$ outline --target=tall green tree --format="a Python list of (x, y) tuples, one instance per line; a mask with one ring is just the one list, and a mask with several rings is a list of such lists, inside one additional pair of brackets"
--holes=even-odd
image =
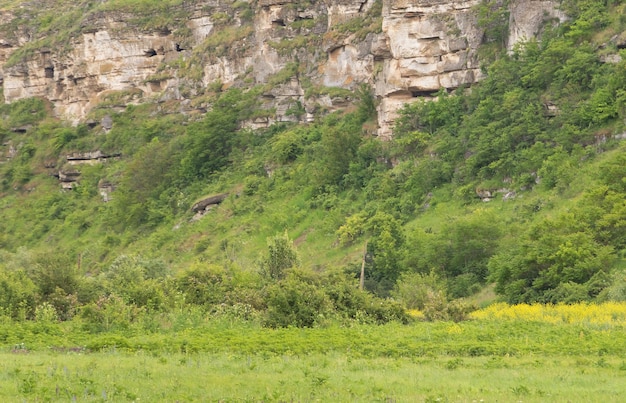
[(232, 111), (218, 109), (208, 113), (202, 121), (190, 125), (186, 133), (185, 154), (181, 162), (181, 177), (186, 184), (202, 179), (206, 179), (228, 165), (230, 154), (238, 127), (237, 115)]
[(261, 262), (260, 269), (262, 276), (269, 280), (277, 281), (284, 278), (286, 274), (286, 270), (292, 268), (300, 266), (300, 261), (296, 249), (286, 233), (282, 235), (277, 235), (268, 239), (267, 244), (267, 253)]
[(612, 246), (603, 245), (594, 239), (592, 232), (572, 214), (565, 214), (555, 219), (547, 219), (532, 227), (507, 249), (500, 252), (490, 260), (489, 265), (493, 279), (496, 283), (496, 291), (503, 295), (510, 303), (531, 302), (560, 302), (565, 296), (561, 290), (568, 284), (577, 285), (582, 300), (591, 300), (601, 291), (595, 283), (598, 276), (608, 277), (615, 260), (615, 254)]

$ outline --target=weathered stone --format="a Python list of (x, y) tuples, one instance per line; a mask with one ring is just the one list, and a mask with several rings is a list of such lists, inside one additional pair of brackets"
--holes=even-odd
[(229, 193), (222, 193), (205, 198), (196, 203), (192, 206), (191, 210), (196, 213), (206, 211), (208, 207), (215, 205), (221, 204), (229, 195)]
[(481, 189), (477, 188), (476, 191), (477, 196), (482, 199), (494, 197), (491, 191), (486, 189)]
[(371, 52), (375, 60), (382, 60), (390, 58), (392, 55), (391, 50), (389, 46), (388, 38), (382, 35), (377, 35), (372, 39), (371, 46)]
[(550, 102), (546, 102), (545, 104), (544, 102), (544, 114), (549, 117), (556, 117), (560, 112), (560, 110), (557, 105), (554, 104)]
[(81, 174), (79, 171), (59, 171), (58, 174), (59, 181), (67, 183), (68, 182), (77, 182)]
[(107, 131), (111, 130), (113, 126), (113, 121), (111, 117), (112, 116), (107, 115), (103, 117), (101, 121), (101, 124), (104, 130)]
[(517, 196), (515, 191), (509, 191), (505, 193), (504, 193), (502, 198), (504, 202), (505, 201), (513, 199)]
[(439, 58), (433, 57), (420, 57), (422, 58), (402, 59), (400, 60), (398, 66), (401, 71), (400, 73), (402, 77), (420, 76), (437, 74), (438, 70), (438, 62)]
[(100, 180), (98, 184), (98, 190), (104, 202), (109, 202), (112, 198), (112, 194), (115, 189), (115, 185), (108, 181), (104, 180)]
[(71, 165), (89, 164), (90, 165), (97, 164), (110, 159), (117, 159), (121, 157), (121, 153), (108, 153), (106, 154), (99, 150), (97, 150), (92, 152), (76, 153), (71, 154), (66, 156), (66, 161)]
[(442, 73), (439, 77), (440, 77), (440, 87), (448, 89), (454, 89), (478, 81), (477, 74), (481, 74), (479, 70), (467, 69), (469, 70), (459, 70)]
[(32, 125), (25, 125), (23, 126), (15, 127), (11, 128), (11, 131), (15, 133), (25, 133), (29, 131), (32, 127)]
[(566, 14), (556, 6), (555, 1), (549, 0), (513, 0), (509, 6), (510, 11), (509, 18), (509, 32), (508, 43), (509, 49), (512, 49), (517, 43), (531, 39), (537, 36), (545, 25), (548, 20), (555, 20), (560, 23), (566, 20)]
[[(379, 136), (388, 137), (401, 104), (428, 96), (442, 88), (450, 89), (474, 83), (482, 78), (476, 53), (484, 35), (473, 9), (481, 0), (391, 0), (383, 2), (382, 31), (359, 35), (353, 31), (334, 28), (355, 18), (365, 18), (375, 2), (371, 0), (332, 0), (302, 5), (294, 0), (262, 0), (254, 5), (254, 24), (250, 27), (244, 26), (239, 13), (230, 4), (213, 0), (184, 2), (189, 18), (150, 32), (132, 26), (133, 16), (121, 13), (95, 12), (85, 17), (82, 32), (68, 43), (69, 52), (54, 48), (42, 49), (10, 68), (4, 65), (12, 53), (36, 39), (22, 27), (11, 28), (12, 36), (0, 39), (0, 82), (7, 103), (33, 96), (46, 98), (54, 104), (56, 114), (78, 123), (112, 92), (126, 94), (113, 109), (122, 111), (127, 104), (156, 100), (160, 102), (180, 102), (179, 112), (185, 114), (202, 113), (211, 106), (197, 108), (194, 103), (185, 101), (203, 93), (205, 87), (221, 83), (222, 90), (234, 85), (245, 87), (267, 82), (296, 59), (299, 65), (298, 76), (283, 84), (274, 85), (270, 96), (261, 100), (262, 107), (276, 112), (271, 116), (246, 123), (248, 127), (265, 127), (277, 121), (313, 120), (316, 113), (323, 110), (333, 111), (346, 105), (345, 100), (333, 100), (323, 94), (305, 100), (303, 82), (309, 82), (313, 85), (355, 89), (362, 83), (371, 84), (379, 101), (378, 116)], [(565, 20), (556, 0), (512, 0), (510, 6), (508, 45), (539, 35), (544, 25)], [(173, 67), (180, 62), (189, 63), (195, 49), (203, 49), (205, 39), (223, 29), (225, 23), (215, 20), (218, 13), (228, 15), (228, 29), (243, 34), (219, 52), (214, 49), (203, 50), (207, 57), (194, 59), (194, 79), (186, 77)], [(290, 106), (296, 102), (304, 105), (306, 113), (299, 118), (289, 113)], [(11, 13), (0, 10), (0, 25), (11, 24), (15, 17)], [(110, 117), (106, 115), (100, 122), (106, 132), (114, 125)], [(325, 46), (309, 46), (310, 41), (299, 41), (303, 34)], [(621, 36), (612, 39), (618, 48), (626, 43), (626, 39)], [(616, 57), (605, 57), (604, 62), (615, 62)], [(303, 19), (313, 23), (300, 24)]]
[(358, 58), (358, 50), (353, 46), (347, 45), (338, 48), (329, 53), (327, 62), (324, 69), (324, 74), (323, 85), (331, 87), (348, 87), (355, 82), (366, 82), (371, 76), (372, 62), (373, 56), (369, 55), (369, 57), (363, 58)]
[(620, 54), (609, 54), (607, 55), (602, 55), (600, 56), (600, 60), (602, 63), (606, 63), (615, 64), (619, 63), (623, 60)]
[(460, 51), (455, 53), (449, 53), (442, 56), (440, 61), (437, 66), (439, 72), (445, 72), (458, 71), (467, 68), (468, 52), (466, 51)]

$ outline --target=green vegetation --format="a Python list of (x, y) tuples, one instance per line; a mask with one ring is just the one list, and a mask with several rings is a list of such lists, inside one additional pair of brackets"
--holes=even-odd
[(341, 38), (343, 38), (349, 35), (353, 35), (356, 40), (363, 40), (370, 33), (378, 33), (382, 32), (382, 12), (383, 4), (381, 0), (376, 0), (370, 7), (364, 15), (351, 18), (334, 26), (323, 36), (326, 41), (333, 41), (337, 42)]
[(167, 0), (163, 1), (147, 0), (110, 0), (101, 5), (101, 9), (109, 11), (123, 11), (135, 13), (156, 12), (162, 12), (170, 10), (172, 7), (177, 6), (184, 2), (181, 0)]
[(127, 330), (92, 335), (69, 323), (53, 324), (42, 318), (35, 323), (0, 324), (0, 338), (5, 347), (0, 354), (0, 398), (5, 401), (32, 400), (65, 400), (75, 398), (83, 400), (187, 400), (226, 399), (230, 400), (335, 399), (342, 401), (358, 399), (385, 399), (431, 401), (439, 400), (522, 399), (526, 401), (563, 401), (583, 399), (594, 401), (618, 401), (626, 390), (623, 381), (625, 347), (622, 304), (620, 319), (600, 324), (585, 322), (560, 323), (534, 322), (524, 315), (511, 319), (483, 319), (459, 324), (447, 322), (421, 323), (407, 326), (395, 323), (382, 326), (358, 325), (347, 327), (264, 329), (250, 322), (233, 321), (228, 315), (210, 318), (188, 311), (160, 319), (170, 330), (155, 331), (149, 321)]
[(85, 401), (183, 400), (187, 401), (220, 400), (266, 401), (307, 400), (326, 400), (351, 401), (356, 399), (371, 400), (423, 401), (496, 400), (539, 402), (546, 401), (591, 401), (618, 402), (623, 394), (623, 361), (601, 357), (578, 358), (564, 357), (483, 357), (393, 358), (383, 357), (372, 359), (355, 358), (342, 354), (314, 354), (303, 356), (277, 356), (214, 354), (164, 354), (156, 356), (143, 353), (126, 353), (113, 350), (109, 352), (88, 355), (57, 352), (32, 355), (2, 354), (0, 367), (3, 374), (1, 397), (7, 403), (24, 399), (61, 401), (74, 399)]
[[(216, 82), (199, 92), (194, 104), (207, 108), (203, 115), (181, 115), (174, 101), (153, 103), (134, 90), (107, 94), (88, 118), (113, 121), (110, 130), (88, 123), (73, 127), (53, 117), (45, 100), (27, 99), (0, 108), (0, 399), (9, 401), (72, 400), (425, 400), (618, 401), (624, 395), (625, 345), (623, 305), (610, 301), (626, 301), (626, 53), (613, 40), (626, 29), (622, 1), (565, 0), (561, 6), (571, 19), (507, 53), (503, 25), (508, 16), (498, 2), (484, 1), (476, 9), (485, 30), (485, 80), (469, 89), (439, 93), (437, 102), (416, 102), (402, 109), (391, 141), (373, 138), (377, 102), (367, 85), (353, 91), (307, 85), (307, 97), (323, 94), (353, 103), (343, 112), (317, 115), (309, 124), (279, 123), (259, 131), (247, 128), (247, 121), (275, 113), (258, 101), (272, 87), (303, 76), (304, 64), (294, 60), (270, 78), (268, 84), (245, 89)], [(19, 14), (17, 21), (36, 20), (35, 41), (26, 52), (67, 41), (93, 13), (117, 11), (137, 15), (142, 29), (169, 29), (172, 7), (181, 2), (123, 1), (84, 4), (84, 19), (43, 13)], [(249, 25), (216, 29), (190, 57), (169, 63), (188, 78), (200, 78), (206, 61), (241, 51), (239, 44), (253, 32)], [(375, 3), (366, 17), (337, 26), (335, 33), (362, 36), (379, 29), (380, 2)], [(91, 165), (74, 165), (67, 155), (96, 151), (117, 156)], [(71, 191), (62, 191), (55, 176), (81, 175)], [(307, 44), (289, 37), (275, 46), (287, 52)], [(304, 106), (294, 100), (289, 105), (292, 115), (304, 115)], [(623, 61), (606, 64), (600, 56), (619, 53)], [(215, 23), (227, 24), (229, 14), (215, 11)], [(251, 11), (246, 2), (232, 4), (241, 14)], [(106, 203), (98, 193), (104, 188), (113, 189)], [(166, 79), (171, 73), (164, 70), (147, 81)], [(17, 53), (8, 63), (18, 62), (27, 53)], [(310, 29), (309, 20), (292, 29)], [(220, 202), (201, 204), (216, 196)], [(358, 287), (362, 268), (364, 289)]]
[(11, 54), (4, 67), (10, 67), (39, 52), (53, 48), (67, 51), (71, 50), (71, 41), (82, 33), (92, 28), (93, 20), (101, 12), (121, 12), (139, 16), (135, 18), (129, 18), (132, 27), (147, 31), (161, 31), (173, 28), (175, 22), (185, 18), (186, 14), (180, 6), (183, 0), (160, 1), (146, 0), (142, 1), (134, 0), (117, 0), (97, 3), (89, 1), (58, 1), (41, 8), (33, 7), (23, 8), (14, 6), (10, 8), (16, 17), (6, 26), (6, 38), (12, 38), (21, 31), (17, 27), (28, 27), (31, 40)]
[(314, 37), (300, 36), (292, 38), (286, 38), (282, 39), (278, 42), (272, 41), (268, 42), (268, 44), (278, 51), (279, 54), (283, 55), (287, 55), (291, 54), (294, 50), (305, 47), (310, 46), (314, 46), (318, 45), (318, 38)]
[[(139, 95), (133, 91), (109, 94), (92, 113), (93, 119), (111, 118), (112, 129), (71, 127), (53, 118), (44, 100), (32, 99), (0, 106), (0, 132), (5, 160), (0, 167), (0, 283), (5, 293), (0, 301), (2, 315), (15, 321), (34, 320), (41, 316), (67, 321), (80, 320), (94, 333), (129, 328), (141, 321), (191, 308), (205, 315), (228, 311), (270, 327), (317, 327), (409, 320), (402, 308), (420, 309), (427, 320), (467, 320), (477, 294), (492, 289), (507, 302), (566, 302), (624, 300), (625, 236), (624, 232), (626, 160), (619, 138), (626, 128), (626, 62), (601, 63), (599, 54), (610, 46), (595, 40), (623, 31), (626, 22), (614, 12), (621, 4), (604, 5), (574, 0), (563, 3), (572, 19), (559, 26), (547, 27), (541, 41), (530, 41), (507, 53), (499, 39), (486, 39), (498, 55), (485, 67), (486, 79), (469, 90), (439, 93), (437, 102), (416, 102), (402, 109), (393, 141), (383, 142), (369, 134), (375, 122), (375, 99), (366, 85), (355, 91), (310, 87), (307, 95), (324, 93), (355, 102), (347, 111), (320, 116), (307, 125), (282, 123), (254, 132), (242, 122), (274, 113), (258, 101), (269, 87), (225, 88), (218, 82), (195, 102), (209, 105), (202, 117), (177, 114), (175, 104), (128, 103)], [(239, 50), (234, 45), (252, 32), (251, 26), (218, 30), (194, 51), (193, 63)], [(95, 150), (122, 156), (94, 166), (72, 166), (65, 156)], [(301, 73), (301, 64), (293, 62), (269, 79), (269, 85), (278, 85)], [(80, 179), (72, 191), (62, 192), (52, 174), (65, 175), (80, 171)], [(225, 194), (221, 202), (193, 212), (191, 207), (209, 195)], [(98, 183), (115, 187), (107, 204), (99, 196)], [(483, 9), (483, 26), (496, 28), (504, 13), (491, 20)], [(365, 291), (356, 289), (363, 266)], [(302, 105), (292, 104), (292, 114), (304, 114)], [(497, 4), (483, 3), (490, 11)]]

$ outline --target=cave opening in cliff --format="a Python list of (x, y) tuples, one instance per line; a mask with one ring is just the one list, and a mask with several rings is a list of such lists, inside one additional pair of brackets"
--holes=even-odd
[(157, 30), (158, 35), (163, 36), (167, 36), (171, 34), (173, 32), (167, 27), (162, 27), (158, 29)]
[(439, 90), (410, 90), (412, 98), (431, 97), (435, 97), (437, 94)]
[(272, 20), (272, 25), (275, 27), (282, 27), (286, 26), (286, 24), (283, 19)]
[(154, 49), (149, 49), (143, 52), (146, 57), (152, 57), (157, 55), (157, 51)]
[(50, 66), (44, 68), (44, 72), (45, 78), (54, 78), (54, 67)]

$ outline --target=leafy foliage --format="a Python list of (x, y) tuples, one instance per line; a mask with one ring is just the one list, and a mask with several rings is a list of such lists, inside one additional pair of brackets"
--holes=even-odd
[[(492, 281), (501, 297), (510, 302), (566, 302), (623, 299), (624, 250), (626, 246), (624, 149), (616, 139), (623, 137), (626, 108), (626, 62), (606, 63), (602, 57), (610, 52), (623, 55), (609, 39), (624, 26), (614, 3), (568, 0), (562, 4), (571, 19), (556, 27), (545, 27), (541, 37), (505, 51), (506, 11), (502, 2), (482, 1), (476, 8), (490, 57), (484, 65), (485, 79), (471, 88), (439, 92), (435, 101), (416, 102), (401, 109), (392, 141), (384, 142), (374, 136), (376, 101), (369, 87), (308, 89), (355, 100), (355, 108), (322, 116), (307, 124), (282, 123), (257, 131), (244, 128), (256, 116), (272, 116), (257, 101), (268, 87), (259, 85), (246, 90), (215, 83), (193, 102), (209, 105), (203, 117), (160, 113), (171, 106), (143, 100), (122, 110), (110, 107), (132, 99), (134, 92), (112, 94), (92, 112), (95, 120), (109, 115), (114, 127), (105, 133), (85, 125), (70, 128), (50, 115), (44, 101), (35, 98), (1, 106), (0, 138), (7, 146), (1, 166), (0, 225), (2, 314), (15, 320), (35, 319), (46, 326), (55, 321), (79, 321), (92, 332), (129, 331), (139, 325), (155, 329), (165, 323), (174, 328), (204, 321), (207, 315), (243, 319), (277, 327), (407, 321), (402, 306), (386, 297), (392, 296), (410, 308), (419, 308), (427, 319), (460, 320), (466, 318), (471, 305), (455, 299), (472, 297)], [(214, 32), (195, 52), (183, 75), (192, 80), (200, 60), (239, 51), (233, 44), (252, 33), (249, 25)], [(97, 150), (122, 156), (96, 166), (70, 166), (65, 155)], [(379, 2), (367, 18), (339, 27), (347, 32), (364, 33), (378, 27)], [(81, 172), (72, 192), (60, 192), (54, 174), (71, 169)], [(116, 1), (94, 7), (142, 13), (151, 2)], [(229, 194), (224, 200), (201, 211), (190, 211), (193, 204), (206, 194)], [(304, 65), (293, 62), (271, 79), (273, 86), (300, 74)], [(61, 22), (52, 17), (40, 20), (42, 35)], [(366, 292), (355, 288), (364, 258)], [(145, 27), (168, 26), (150, 12)], [(300, 99), (290, 101), (294, 116), (304, 113)], [(113, 190), (107, 204), (98, 196), (106, 184)], [(217, 23), (226, 23), (226, 14), (214, 14)], [(173, 0), (154, 10), (170, 10)]]
[(0, 304), (2, 315), (7, 316), (13, 319), (24, 320), (32, 314), (36, 299), (36, 286), (22, 269), (16, 270), (8, 270), (3, 267), (0, 273)]
[(325, 276), (312, 272), (296, 269), (288, 272), (285, 278), (267, 289), (268, 296), (267, 300), (268, 308), (266, 324), (271, 327), (286, 327), (290, 326), (305, 327), (310, 327), (328, 324), (336, 320), (342, 321), (351, 320), (366, 323), (384, 324), (391, 321), (408, 322), (408, 316), (399, 304), (377, 298), (363, 291), (357, 290), (355, 283), (344, 276), (335, 273)]
[(288, 269), (300, 266), (300, 262), (295, 249), (286, 232), (283, 236), (274, 236), (268, 240), (268, 255), (261, 263), (261, 272), (264, 277), (269, 280), (282, 280), (285, 276), (285, 271)]

